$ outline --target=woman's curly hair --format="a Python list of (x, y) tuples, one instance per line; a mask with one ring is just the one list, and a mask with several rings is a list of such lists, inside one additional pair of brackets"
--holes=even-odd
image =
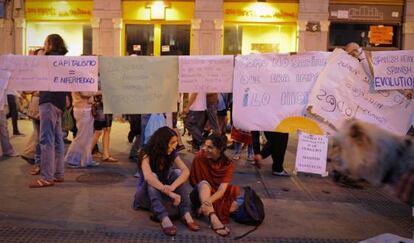
[(148, 155), (152, 172), (158, 171), (162, 171), (164, 172), (170, 168), (173, 162), (174, 158), (174, 152), (169, 155), (167, 153), (169, 143), (172, 137), (177, 136), (176, 132), (170, 128), (166, 126), (164, 126), (155, 131), (146, 145), (141, 150), (138, 156), (138, 162), (139, 168), (141, 168), (141, 164), (144, 157)]
[(48, 45), (50, 49), (47, 49), (45, 54), (48, 55), (52, 53), (58, 53), (62, 55), (65, 55), (68, 51), (65, 43), (63, 39), (60, 35), (56, 34), (51, 34), (46, 37), (46, 42)]

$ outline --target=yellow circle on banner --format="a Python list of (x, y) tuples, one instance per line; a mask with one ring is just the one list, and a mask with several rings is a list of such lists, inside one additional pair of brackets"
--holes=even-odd
[(314, 121), (308, 118), (299, 116), (294, 116), (296, 117), (289, 117), (283, 120), (279, 123), (275, 129), (275, 131), (279, 132), (290, 133), (296, 133), (298, 129), (306, 133), (319, 135), (323, 135), (324, 133), (323, 131), (318, 124)]

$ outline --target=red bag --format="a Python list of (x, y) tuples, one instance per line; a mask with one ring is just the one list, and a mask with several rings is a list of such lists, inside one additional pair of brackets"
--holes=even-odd
[(231, 137), (232, 139), (237, 141), (238, 142), (243, 143), (248, 145), (252, 144), (252, 136), (250, 132), (248, 132), (236, 129), (233, 125), (231, 132)]

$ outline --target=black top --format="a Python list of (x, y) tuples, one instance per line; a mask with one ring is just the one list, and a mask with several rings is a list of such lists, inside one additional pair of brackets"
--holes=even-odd
[[(61, 110), (64, 111), (66, 102), (66, 96), (67, 92), (55, 92), (45, 91), (41, 91), (39, 97), (39, 105), (47, 103), (51, 103), (52, 104)], [(50, 52), (45, 55), (63, 55), (66, 53), (53, 52)]]

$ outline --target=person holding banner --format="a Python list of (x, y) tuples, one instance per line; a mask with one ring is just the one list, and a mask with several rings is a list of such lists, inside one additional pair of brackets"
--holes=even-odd
[(74, 117), (76, 121), (77, 133), (76, 137), (73, 140), (68, 149), (66, 156), (64, 160), (70, 168), (75, 168), (94, 167), (100, 164), (94, 161), (93, 161), (91, 152), (90, 148), (92, 144), (94, 130), (93, 128), (94, 120), (92, 116), (92, 102), (91, 100), (95, 92), (72, 92), (72, 100)]
[(195, 153), (199, 151), (201, 146), (204, 142), (203, 131), (204, 126), (206, 122), (207, 117), (206, 113), (207, 107), (207, 102), (206, 93), (192, 93), (189, 97), (188, 103), (184, 109), (183, 113), (187, 114), (186, 120), (185, 124), (187, 129), (192, 135), (192, 152)]
[[(189, 174), (189, 169), (181, 159), (176, 151), (178, 141), (177, 134), (170, 128), (166, 126), (160, 128), (153, 134), (140, 152), (138, 158), (139, 170), (137, 174), (139, 181), (135, 195), (134, 204), (134, 209), (146, 209), (151, 210), (155, 219), (161, 222), (161, 226), (164, 233), (169, 236), (176, 235), (177, 230), (169, 218), (169, 213), (166, 207), (167, 203), (171, 201), (174, 207), (178, 207), (179, 215), (189, 230), (193, 231), (197, 231), (201, 228), (193, 219), (190, 213), (191, 208), (186, 186), (185, 182), (187, 181)], [(173, 165), (178, 168), (174, 170)]]
[[(39, 143), (41, 152), (40, 165), (40, 172), (41, 178), (32, 181), (29, 185), (30, 188), (37, 188), (53, 186), (55, 182), (64, 182), (64, 147), (61, 120), (62, 114), (66, 104), (66, 92), (57, 92), (41, 91), (39, 100), (40, 126)], [(64, 41), (60, 35), (56, 34), (47, 35), (44, 45), (45, 55), (65, 55), (68, 51)]]

